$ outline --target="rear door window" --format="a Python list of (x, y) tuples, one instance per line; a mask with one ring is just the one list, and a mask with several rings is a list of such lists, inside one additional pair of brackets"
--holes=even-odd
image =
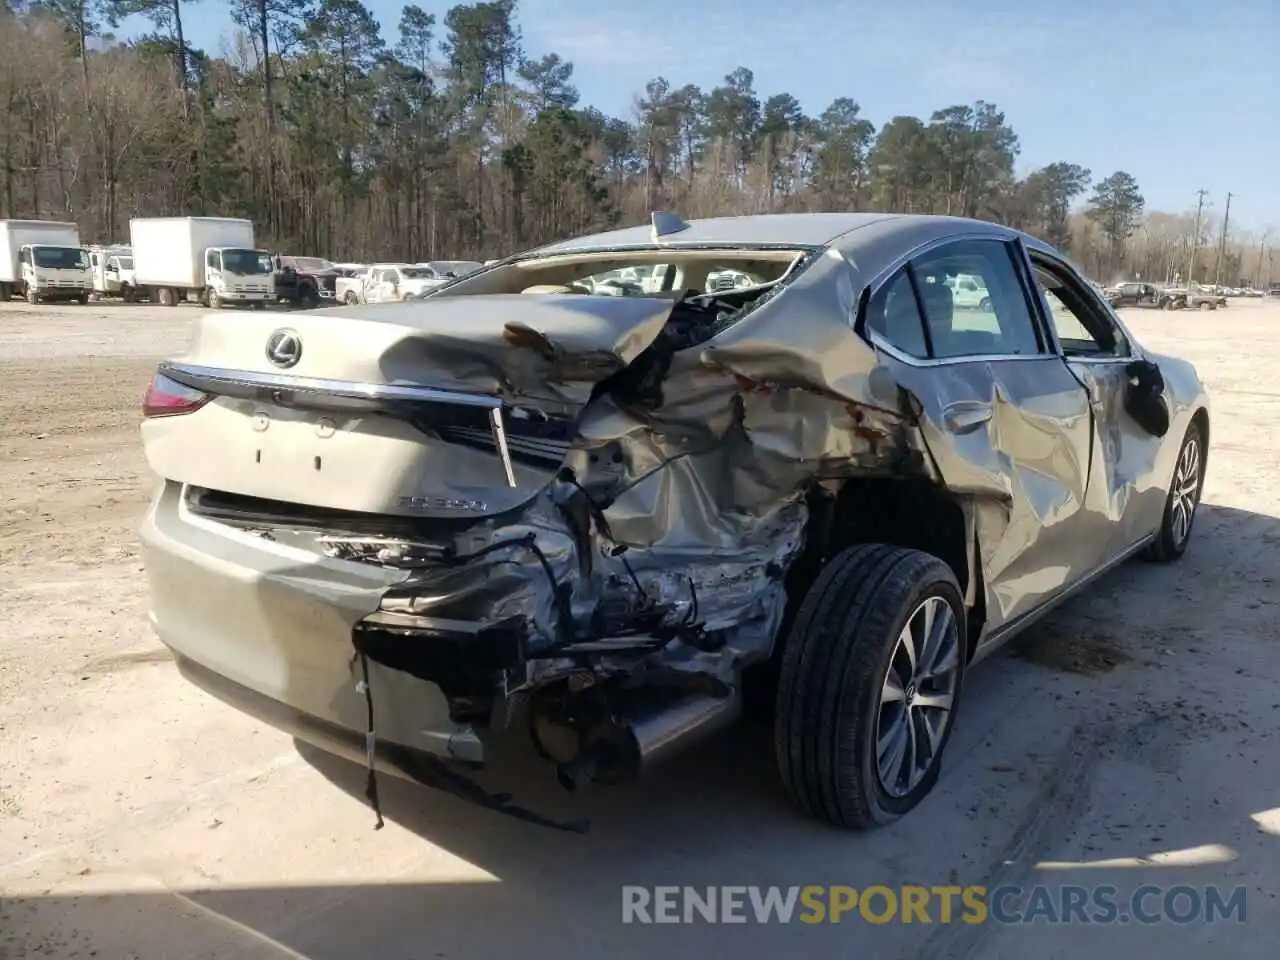
[[(1011, 244), (997, 240), (958, 240), (925, 253), (910, 263), (908, 268), (913, 276), (932, 356), (939, 359), (972, 356), (1033, 356), (1044, 352), (1026, 293), (1015, 266)], [(985, 292), (979, 301), (972, 297), (958, 297), (952, 287), (955, 278), (962, 275), (968, 277)]]

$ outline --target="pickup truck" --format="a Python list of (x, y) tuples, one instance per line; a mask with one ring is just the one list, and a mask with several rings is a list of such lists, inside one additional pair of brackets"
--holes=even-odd
[(309, 308), (336, 303), (335, 290), (338, 274), (333, 264), (323, 258), (296, 256), (277, 256), (275, 258), (275, 271), (274, 278), (277, 301), (296, 307)]
[(1138, 282), (1125, 282), (1112, 287), (1107, 293), (1107, 298), (1113, 307), (1134, 307), (1160, 309), (1176, 309), (1183, 305), (1176, 293), (1170, 289), (1161, 289), (1150, 283)]

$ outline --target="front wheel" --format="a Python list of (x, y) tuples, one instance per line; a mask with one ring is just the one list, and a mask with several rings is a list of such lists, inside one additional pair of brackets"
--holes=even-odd
[(775, 721), (775, 747), (781, 779), (790, 795), (809, 816), (843, 827), (865, 829), (889, 823), (917, 806), (935, 785), (960, 700), (966, 660), (965, 612), (956, 576), (942, 560), (923, 552), (879, 544), (848, 547), (828, 564), (807, 593), (783, 649)]
[(222, 299), (215, 288), (209, 288), (206, 294), (206, 301), (210, 309), (220, 309), (224, 306)]
[(979, 310), (986, 312), (990, 312), (992, 308), (991, 300), (985, 296), (979, 303)]
[(1205, 448), (1204, 434), (1198, 423), (1193, 422), (1188, 429), (1178, 456), (1161, 523), (1154, 540), (1146, 550), (1146, 557), (1157, 562), (1170, 562), (1179, 558), (1184, 554), (1188, 546), (1204, 480)]

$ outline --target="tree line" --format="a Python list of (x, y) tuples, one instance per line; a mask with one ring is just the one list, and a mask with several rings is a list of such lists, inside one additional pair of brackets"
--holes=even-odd
[[(928, 117), (895, 116), (877, 129), (851, 97), (838, 97), (814, 117), (790, 94), (757, 92), (753, 71), (739, 66), (710, 91), (656, 77), (639, 93), (633, 117), (611, 117), (581, 102), (569, 60), (525, 49), (514, 0), (458, 4), (438, 19), (415, 4), (404, 6), (392, 44), (361, 0), (206, 0), (229, 3), (236, 29), (221, 57), (196, 48), (187, 37), (182, 16), (196, 0), (0, 0), (0, 216), (73, 219), (87, 240), (125, 239), (131, 215), (240, 215), (256, 222), (261, 243), (282, 251), (354, 260), (494, 257), (576, 234), (644, 221), (652, 209), (674, 209), (689, 217), (789, 211), (872, 210), (949, 214), (1003, 221), (1065, 248), (1098, 279), (1173, 277), (1195, 256), (1198, 277), (1234, 284), (1251, 270), (1269, 275), (1269, 253), (1263, 245), (1215, 237), (1213, 218), (1204, 218), (1198, 232), (1187, 217), (1148, 213), (1137, 180), (1122, 170), (1101, 178), (1076, 163), (1058, 162), (1017, 177), (1019, 138), (995, 103), (945, 106)], [(125, 43), (113, 34), (126, 17), (143, 17), (151, 32)]]

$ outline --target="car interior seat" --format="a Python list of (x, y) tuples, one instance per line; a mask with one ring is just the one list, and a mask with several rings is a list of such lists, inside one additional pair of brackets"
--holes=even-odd
[(940, 356), (949, 356), (952, 352), (950, 347), (954, 333), (954, 298), (950, 287), (941, 282), (927, 283), (918, 284), (924, 313), (935, 355)]
[(924, 357), (928, 354), (920, 314), (911, 288), (908, 284), (898, 286), (889, 293), (885, 304), (883, 322), (883, 332), (888, 342), (915, 356)]
[(560, 294), (580, 294), (584, 292), (582, 289), (560, 284), (539, 284), (524, 288), (521, 292), (522, 294), (537, 295)]

